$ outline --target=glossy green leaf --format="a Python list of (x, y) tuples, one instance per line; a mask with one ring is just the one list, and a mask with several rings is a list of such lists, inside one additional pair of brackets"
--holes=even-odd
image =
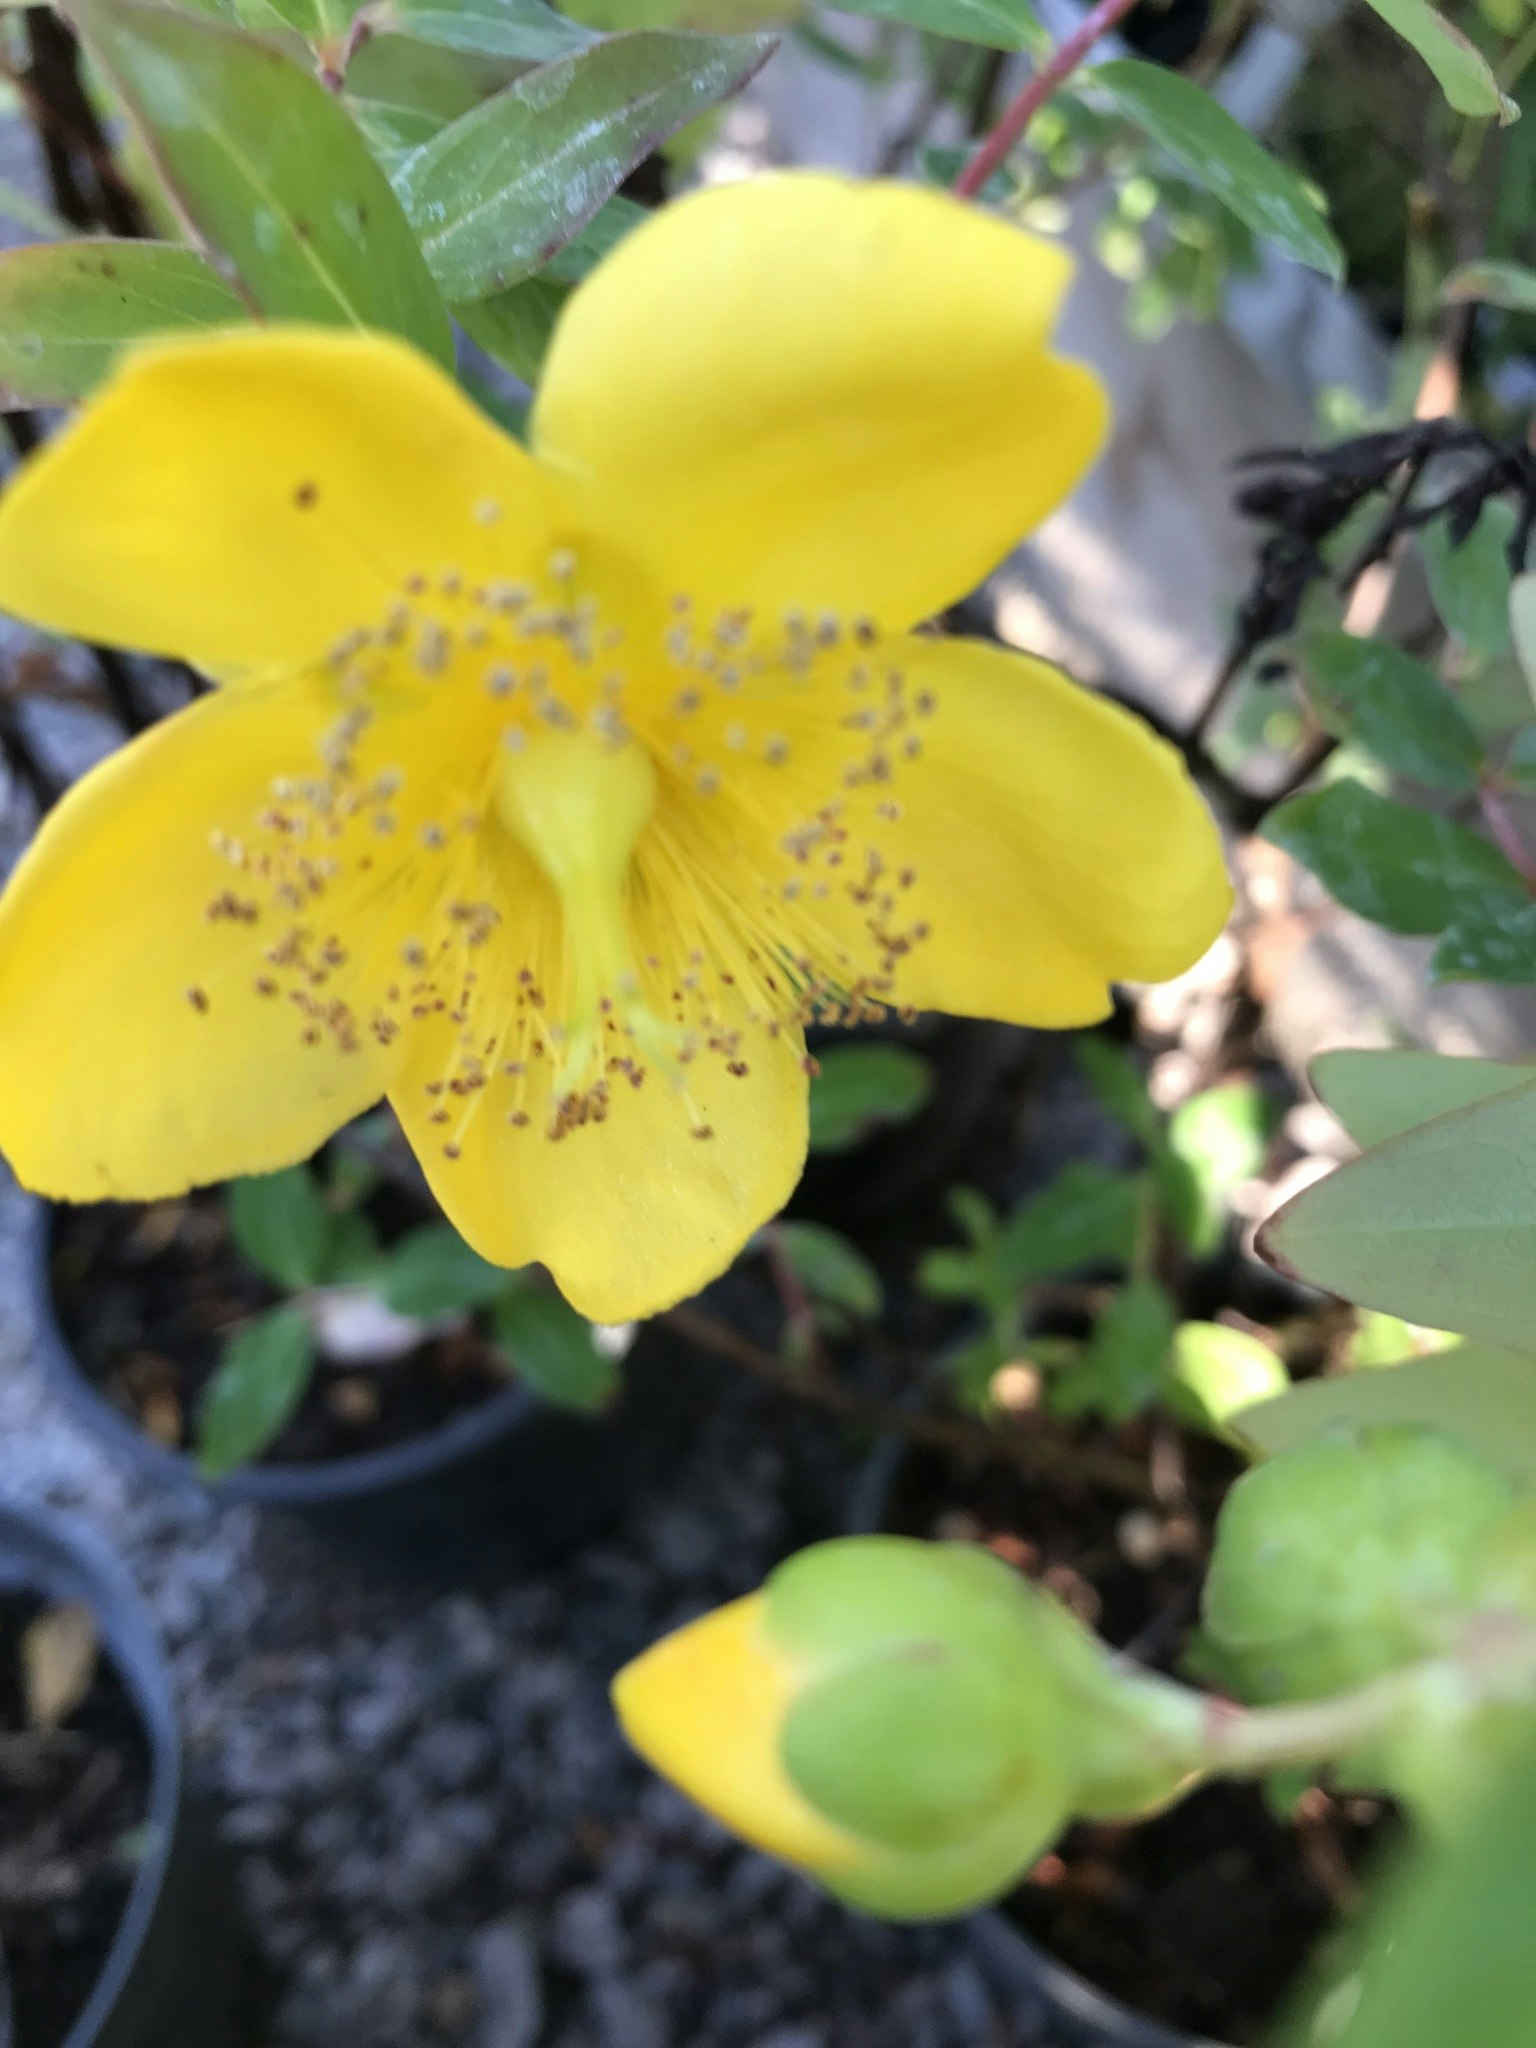
[(1452, 1331), (1504, 1349), (1529, 1348), (1536, 1318), (1536, 1092), (1535, 1082), (1437, 1118), (1370, 1150), (1288, 1202), (1260, 1235), (1265, 1256), (1314, 1285), (1431, 1328)]
[(866, 1258), (841, 1234), (819, 1223), (791, 1220), (773, 1226), (803, 1286), (815, 1301), (830, 1304), (859, 1319), (871, 1320), (879, 1316), (883, 1305), (883, 1290), (878, 1273)]
[(1454, 546), (1444, 519), (1426, 528), (1421, 535), (1421, 547), (1434, 604), (1445, 626), (1477, 653), (1490, 656), (1504, 652), (1511, 643), (1509, 612), (1513, 574), (1509, 551), (1518, 518), (1513, 506), (1498, 498), (1487, 501), (1469, 535)]
[(1453, 695), (1430, 669), (1388, 643), (1335, 631), (1309, 633), (1302, 648), (1309, 693), (1329, 731), (1363, 749), (1395, 773), (1431, 787), (1466, 793), (1475, 786), (1483, 752), (1479, 735)]
[(397, 35), (370, 36), (347, 69), (345, 103), (376, 157), (393, 176), (400, 162), (447, 126), (509, 85), (518, 74), (516, 63), (407, 39)]
[(972, 42), (997, 50), (1022, 51), (1038, 47), (1046, 36), (1039, 17), (1029, 0), (843, 0), (843, 11), (916, 28), (927, 33)]
[(429, 1320), (443, 1314), (465, 1312), (495, 1302), (511, 1284), (509, 1272), (482, 1259), (447, 1222), (417, 1226), (390, 1249), (379, 1282), (379, 1292), (386, 1305), (398, 1314)]
[(104, 378), (124, 346), (155, 334), (196, 332), (246, 321), (246, 307), (195, 250), (170, 244), (120, 240), (81, 240), (0, 251), (0, 403), (19, 406), (58, 404), (82, 397)]
[(227, 1184), (226, 1203), (230, 1229), (237, 1249), (257, 1270), (283, 1290), (296, 1291), (316, 1285), (327, 1275), (332, 1225), (316, 1180), (307, 1166), (298, 1165), (271, 1174), (237, 1179)]
[(1446, 930), (1464, 905), (1479, 903), (1492, 890), (1507, 893), (1512, 906), (1526, 899), (1516, 872), (1495, 847), (1455, 821), (1381, 797), (1349, 777), (1278, 804), (1263, 823), (1262, 834), (1315, 874), (1346, 908), (1397, 933), (1428, 935)]
[(282, 1432), (299, 1408), (310, 1385), (317, 1357), (308, 1317), (295, 1305), (287, 1304), (250, 1319), (227, 1346), (215, 1373), (206, 1384), (195, 1421), (196, 1458), (203, 1477), (213, 1481), (255, 1458)]
[(623, 1382), (620, 1365), (597, 1348), (591, 1326), (557, 1294), (527, 1285), (514, 1285), (498, 1304), (494, 1316), (495, 1333), (519, 1379), (551, 1403), (591, 1412), (610, 1404)]
[(1153, 1279), (1133, 1279), (1120, 1289), (1099, 1319), (1079, 1360), (1048, 1383), (1048, 1403), (1053, 1413), (1069, 1417), (1096, 1415), (1115, 1426), (1143, 1411), (1162, 1390), (1177, 1326), (1176, 1308), (1166, 1290)]
[(1189, 1098), (1169, 1118), (1164, 1156), (1155, 1162), (1163, 1203), (1186, 1245), (1201, 1256), (1218, 1248), (1226, 1230), (1230, 1197), (1235, 1189), (1261, 1172), (1278, 1117), (1275, 1106), (1255, 1083), (1235, 1079)]
[(1094, 1266), (1127, 1264), (1132, 1255), (1145, 1187), (1140, 1175), (1114, 1170), (1090, 1161), (1073, 1161), (1046, 1188), (1007, 1217), (994, 1248), (997, 1265), (1017, 1287)]
[(908, 1047), (874, 1040), (826, 1047), (818, 1055), (818, 1071), (813, 1075), (810, 1091), (810, 1148), (812, 1152), (848, 1151), (883, 1126), (907, 1120), (918, 1112), (930, 1096), (934, 1079), (928, 1061)]
[(1536, 572), (1527, 572), (1513, 580), (1510, 591), (1509, 616), (1511, 639), (1516, 657), (1532, 699), (1536, 702)]
[(455, 307), (455, 316), (473, 341), (493, 359), (530, 387), (537, 385), (558, 317), (572, 288), (553, 281), (543, 271), (488, 298)]
[(544, 0), (387, 0), (378, 20), (383, 30), (394, 29), (415, 40), (453, 49), (542, 64), (589, 46), (594, 40), (593, 32), (544, 4)]
[(1506, 124), (1519, 118), (1519, 106), (1503, 93), (1488, 62), (1468, 37), (1426, 0), (1368, 0), (1374, 11), (1417, 51), (1435, 77), (1450, 107), (1467, 116), (1493, 117)]
[(1233, 1432), (1258, 1455), (1271, 1456), (1339, 1428), (1418, 1423), (1454, 1437), (1479, 1454), (1524, 1491), (1536, 1490), (1536, 1357), (1469, 1343), (1426, 1355), (1409, 1355), (1393, 1365), (1299, 1382), (1277, 1397), (1246, 1406), (1233, 1422)]
[(274, 47), (236, 28), (141, 0), (92, 0), (80, 16), (93, 53), (139, 127), (169, 188), (207, 245), (225, 259), (253, 305), (270, 316), (398, 333), (450, 366), (452, 343), (448, 317), (399, 205), (349, 116), (316, 79)]
[(1511, 985), (1536, 983), (1536, 902), (1513, 905), (1501, 889), (1463, 906), (1435, 948), (1430, 964), (1431, 978), (1438, 982), (1469, 980)]
[(399, 166), (395, 181), (433, 274), (455, 303), (487, 297), (536, 270), (579, 232), (645, 155), (689, 121), (736, 90), (761, 66), (773, 46), (768, 37), (710, 37), (658, 32), (616, 36), (532, 72), (447, 127)]
[(1536, 269), (1512, 262), (1485, 260), (1461, 265), (1447, 279), (1443, 289), (1444, 298), (1453, 303), (1482, 303), (1517, 312), (1536, 312)]
[(1339, 1049), (1319, 1055), (1308, 1071), (1315, 1092), (1359, 1147), (1370, 1148), (1447, 1113), (1511, 1091), (1536, 1079), (1536, 1067), (1406, 1049)]
[(1135, 59), (1116, 59), (1094, 67), (1091, 82), (1106, 91), (1120, 113), (1139, 127), (1254, 232), (1275, 242), (1293, 256), (1337, 282), (1344, 277), (1345, 257), (1306, 181), (1272, 155), (1204, 90), (1175, 72)]

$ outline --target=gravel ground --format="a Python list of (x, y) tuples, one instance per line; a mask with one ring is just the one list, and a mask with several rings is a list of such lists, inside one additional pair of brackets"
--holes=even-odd
[(154, 1604), (172, 1649), (197, 1769), (214, 1797), (271, 1984), (270, 2048), (675, 2048), (1051, 2048), (1000, 2006), (966, 1929), (896, 1930), (848, 1916), (796, 1877), (740, 1847), (637, 1764), (620, 1741), (605, 1698), (613, 1669), (658, 1632), (753, 1586), (785, 1551), (838, 1527), (857, 1448), (758, 1387), (723, 1377), (673, 1474), (635, 1502), (609, 1536), (539, 1575), (479, 1572), (474, 1587), (398, 1576), (295, 1523), (140, 1489), (59, 1411), (33, 1368), (15, 1236), (20, 1197), (0, 1200), (0, 1431), (7, 1493), (81, 1511), (119, 1542)]

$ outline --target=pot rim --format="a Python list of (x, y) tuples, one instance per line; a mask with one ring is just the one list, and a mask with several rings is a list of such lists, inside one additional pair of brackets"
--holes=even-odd
[(159, 1905), (183, 1801), (185, 1778), (181, 1734), (171, 1673), (155, 1619), (125, 1564), (93, 1528), (74, 1517), (7, 1497), (0, 1499), (0, 1585), (36, 1588), (52, 1597), (82, 1601), (95, 1614), (105, 1648), (131, 1700), (150, 1749), (150, 1777), (143, 1825), (148, 1845), (135, 1870), (122, 1913), (92, 1990), (60, 2048), (93, 2048), (135, 1969)]
[(434, 1475), (523, 1425), (545, 1406), (532, 1391), (517, 1382), (406, 1441), (342, 1458), (306, 1464), (248, 1464), (212, 1482), (203, 1479), (192, 1457), (154, 1442), (98, 1390), (81, 1365), (57, 1321), (50, 1258), (54, 1217), (64, 1204), (31, 1198), (22, 1227), (26, 1265), (32, 1283), (36, 1354), (47, 1376), (73, 1409), (141, 1466), (163, 1480), (195, 1488), (221, 1504), (301, 1506), (359, 1499)]

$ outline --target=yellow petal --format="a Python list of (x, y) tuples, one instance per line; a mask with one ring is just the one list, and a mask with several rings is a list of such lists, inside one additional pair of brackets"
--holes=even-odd
[(756, 1594), (724, 1606), (668, 1636), (625, 1667), (613, 1685), (614, 1702), (626, 1737), (650, 1764), (738, 1834), (773, 1855), (819, 1872), (856, 1868), (867, 1853), (857, 1841), (823, 1819), (791, 1782), (780, 1759), (779, 1744), (796, 1685), (793, 1665), (772, 1645), (763, 1628), (764, 1596)]
[(379, 622), (407, 576), (456, 570), (472, 578), (548, 545), (544, 482), (527, 455), (486, 420), (440, 370), (402, 343), (384, 336), (270, 327), (152, 345), (134, 353), (81, 414), (25, 468), (0, 501), (0, 607), (53, 631), (188, 659), (216, 671), (311, 661), (350, 630)]
[[(1136, 718), (1041, 662), (978, 642), (908, 635), (825, 656), (799, 681), (763, 680), (673, 723), (724, 769), (708, 863), (720, 882), (773, 918), (782, 946), (814, 968), (823, 985), (890, 1003), (1054, 1028), (1086, 1024), (1107, 1013), (1113, 981), (1165, 979), (1193, 963), (1221, 929), (1232, 903), (1218, 832), (1176, 753)], [(732, 753), (719, 729), (734, 718), (742, 744)]]
[(558, 326), (531, 426), (535, 451), (570, 481), (588, 524), (633, 548), (668, 590), (688, 594), (705, 617), (738, 605), (867, 616), (905, 627), (959, 598), (1070, 491), (1102, 443), (1107, 405), (1093, 375), (1050, 354), (1046, 345), (1071, 268), (1062, 251), (972, 207), (915, 186), (795, 172), (713, 189), (675, 203), (630, 237), (576, 292)]
[[(491, 864), (471, 892), (506, 904), (505, 925), (476, 957), (475, 983), (461, 992), (457, 1017), (436, 1015), (421, 1027), (391, 1099), (437, 1198), (459, 1231), (485, 1258), (510, 1267), (542, 1261), (575, 1308), (596, 1321), (617, 1322), (650, 1315), (687, 1296), (724, 1271), (756, 1228), (783, 1206), (803, 1169), (807, 1137), (807, 1086), (799, 1031), (751, 1032), (743, 1049), (746, 1072), (734, 1074), (712, 1053), (670, 1072), (664, 1051), (650, 1056), (641, 1086), (613, 1074), (605, 1120), (584, 1122), (552, 1140), (560, 1050), (544, 1027), (560, 1021), (584, 976), (563, 974), (559, 910), (547, 883), (507, 835), (488, 841)], [(634, 958), (677, 961), (679, 943), (665, 906), (640, 904), (635, 920)], [(653, 1018), (670, 1014), (661, 992), (674, 977), (648, 971), (646, 995)], [(533, 961), (543, 1007), (530, 1026), (524, 975)]]
[[(324, 848), (343, 866), (295, 911), (274, 899), (270, 886), (214, 849), (221, 832), (257, 848), (274, 843), (257, 820), (271, 808), (273, 779), (323, 773), (317, 747), (327, 707), (315, 686), (242, 685), (207, 697), (155, 727), (87, 775), (50, 814), (0, 900), (0, 1147), (25, 1187), (71, 1200), (160, 1196), (235, 1174), (266, 1171), (301, 1158), (385, 1091), (400, 1061), (400, 1043), (382, 1044), (369, 1027), (385, 982), (395, 974), (396, 919), (412, 915), (412, 882), (387, 860), (389, 844), (358, 827)], [(267, 950), (293, 944), (301, 957), (274, 966)]]

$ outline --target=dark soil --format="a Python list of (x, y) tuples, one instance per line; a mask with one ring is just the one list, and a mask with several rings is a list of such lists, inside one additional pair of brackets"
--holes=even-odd
[(0, 1938), (9, 1972), (16, 2048), (58, 2048), (95, 1986), (118, 1927), (133, 1879), (149, 1785), (150, 1757), (144, 1731), (125, 1687), (108, 1658), (100, 1658), (84, 1698), (57, 1728), (29, 1728), (23, 1703), (21, 1645), (24, 1632), (45, 1610), (35, 1596), (0, 1593)]
[[(1080, 1825), (1070, 1830), (1004, 1904), (1004, 1911), (1063, 1963), (1137, 2012), (1200, 2036), (1237, 2044), (1257, 2042), (1295, 1977), (1355, 1900), (1357, 1874), (1391, 1826), (1380, 1803), (1359, 1797), (1337, 1799), (1315, 1786), (1303, 1793), (1292, 1820), (1283, 1820), (1254, 1785), (1218, 1783), (1205, 1787), (1148, 1823)], [(1214, 1513), (1240, 1466), (1223, 1448), (1161, 1422), (1135, 1424), (1115, 1437), (1115, 1448), (1144, 1456), (1169, 1507), (1142, 1508), (1087, 1487), (1031, 1482), (996, 1464), (969, 1471), (929, 1453), (907, 1455), (898, 1472), (883, 1525), (905, 1533), (978, 1541), (1055, 1592), (1109, 1643), (1154, 1668), (1176, 1672), (1194, 1623)]]
[[(106, 1204), (57, 1210), (53, 1224), (52, 1273), (58, 1322), (87, 1377), (154, 1440), (176, 1451), (190, 1448), (200, 1393), (218, 1366), (225, 1345), (245, 1319), (278, 1299), (268, 1282), (241, 1259), (231, 1240), (223, 1200), (215, 1190), (145, 1206)], [(262, 1464), (312, 1464), (338, 1460), (412, 1439), (506, 1390), (509, 1369), (484, 1335), (473, 1324), (430, 1337), (409, 1354), (388, 1364), (338, 1367), (322, 1362), (296, 1416), (261, 1456)], [(387, 1187), (370, 1199), (369, 1212), (384, 1241), (435, 1214)]]

